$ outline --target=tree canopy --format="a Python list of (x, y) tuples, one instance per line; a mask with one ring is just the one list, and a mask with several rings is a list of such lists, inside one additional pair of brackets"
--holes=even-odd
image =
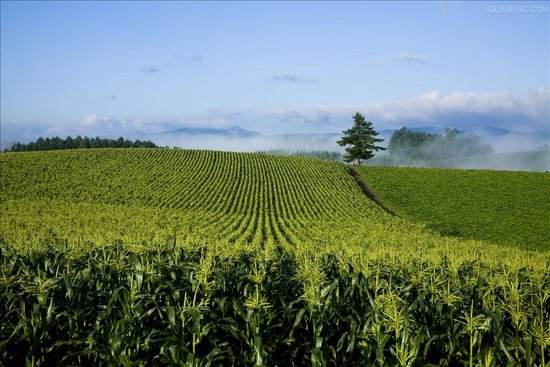
[(354, 124), (352, 128), (343, 131), (343, 136), (337, 143), (341, 146), (346, 146), (345, 151), (344, 160), (347, 162), (356, 162), (359, 166), (363, 160), (367, 160), (374, 157), (376, 151), (385, 150), (385, 148), (376, 144), (383, 142), (383, 139), (377, 137), (378, 135), (373, 126), (372, 122), (366, 120), (362, 114), (356, 113), (353, 118), (354, 120)]
[(439, 162), (456, 159), (487, 155), (492, 153), (492, 147), (482, 142), (479, 136), (454, 129), (446, 128), (442, 134), (433, 134), (414, 131), (404, 127), (393, 133), (389, 143), (389, 151), (390, 155), (396, 158), (405, 159), (413, 161), (428, 161)]
[(155, 148), (158, 146), (150, 141), (143, 141), (137, 140), (133, 141), (125, 139), (122, 136), (117, 139), (111, 139), (95, 137), (95, 138), (84, 137), (78, 136), (74, 138), (68, 136), (67, 138), (63, 139), (56, 136), (52, 138), (38, 138), (35, 142), (31, 142), (26, 144), (20, 143), (16, 143), (11, 146), (11, 148), (4, 150), (13, 152), (26, 151), (32, 151), (55, 150), (68, 149), (91, 148)]

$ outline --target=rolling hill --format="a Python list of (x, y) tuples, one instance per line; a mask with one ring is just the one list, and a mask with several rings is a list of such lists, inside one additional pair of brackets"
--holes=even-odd
[[(178, 150), (110, 150), (53, 152), (49, 154), (43, 152), (17, 155), (7, 154), (2, 156), (3, 177), (0, 197), (9, 223), (3, 223), (4, 234), (8, 233), (15, 218), (35, 217), (43, 221), (52, 220), (49, 230), (55, 231), (55, 235), (71, 244), (83, 236), (63, 226), (74, 226), (74, 222), (66, 222), (64, 213), (72, 211), (78, 212), (82, 206), (86, 206), (85, 214), (71, 217), (84, 230), (96, 231), (96, 214), (107, 223), (121, 221), (116, 211), (134, 212), (137, 219), (142, 211), (147, 218), (153, 212), (161, 216), (169, 213), (178, 219), (167, 219), (167, 226), (162, 228), (150, 227), (145, 237), (154, 232), (172, 230), (180, 242), (180, 235), (189, 238), (195, 235), (202, 240), (226, 240), (240, 244), (252, 241), (276, 240), (283, 243), (297, 241), (304, 236), (314, 236), (313, 231), (323, 231), (327, 222), (341, 223), (359, 220), (370, 212), (379, 210), (364, 198), (342, 165), (332, 162), (254, 154), (206, 151)], [(134, 230), (112, 227), (113, 234), (104, 230), (105, 241), (122, 240), (126, 243), (134, 242), (124, 236), (115, 238), (129, 230), (129, 236), (137, 236)], [(35, 215), (42, 211), (52, 212), (46, 218)]]
[(0, 154), (0, 314), (0, 363), (7, 365), (228, 365), (372, 365), (381, 361), (386, 365), (456, 365), (493, 360), (497, 365), (523, 363), (527, 358), (540, 365), (546, 356), (545, 328), (550, 302), (550, 252), (534, 251), (482, 241), (441, 236), (419, 224), (389, 214), (365, 195), (345, 165), (336, 162), (261, 154), (161, 149), (95, 149)]
[(363, 179), (369, 187), (383, 203), (401, 216), (415, 221), (425, 223), (428, 227), (445, 234), (467, 238), (481, 239), (504, 244), (550, 250), (550, 222), (549, 218), (550, 208), (550, 174), (539, 172), (523, 172), (426, 168), (370, 167), (362, 167), (360, 171)]

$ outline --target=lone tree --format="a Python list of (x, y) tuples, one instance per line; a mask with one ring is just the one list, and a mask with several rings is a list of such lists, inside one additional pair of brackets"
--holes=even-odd
[(357, 112), (354, 116), (354, 126), (347, 130), (343, 131), (344, 135), (337, 143), (342, 146), (346, 146), (344, 158), (345, 162), (351, 162), (356, 161), (359, 166), (362, 160), (367, 160), (374, 157), (374, 152), (387, 149), (376, 144), (381, 143), (384, 139), (377, 138), (378, 134), (373, 127), (372, 122), (366, 121), (363, 115)]

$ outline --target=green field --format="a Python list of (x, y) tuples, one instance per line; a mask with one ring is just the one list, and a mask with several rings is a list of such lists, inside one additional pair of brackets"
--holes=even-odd
[[(224, 365), (362, 365), (366, 366), (479, 365), (545, 365), (550, 347), (550, 253), (483, 241), (446, 237), (425, 229), (423, 225), (387, 213), (366, 197), (346, 167), (340, 163), (306, 158), (223, 152), (158, 149), (98, 149), (0, 154), (0, 314), (0, 365), (162, 365), (181, 366)], [(525, 244), (526, 248), (541, 246), (539, 242)]]
[(489, 240), (497, 243), (517, 245), (526, 248), (550, 249), (550, 173), (476, 170), (381, 167), (361, 167), (361, 174), (364, 181), (383, 203), (402, 217), (424, 223), (429, 227), (445, 234), (475, 239)]

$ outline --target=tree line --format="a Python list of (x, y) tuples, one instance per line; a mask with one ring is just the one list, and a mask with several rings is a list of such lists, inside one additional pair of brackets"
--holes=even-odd
[(413, 161), (425, 161), (442, 162), (479, 156), (486, 156), (493, 153), (493, 149), (490, 145), (483, 143), (480, 137), (474, 134), (465, 132), (455, 129), (445, 128), (442, 134), (434, 134), (414, 131), (404, 127), (394, 132), (389, 142), (389, 152), (392, 157), (400, 159), (407, 159)]
[(372, 159), (378, 151), (388, 150), (388, 154), (381, 155), (370, 162), (380, 165), (405, 165), (452, 166), (461, 160), (491, 156), (493, 149), (490, 145), (484, 143), (480, 137), (475, 134), (450, 128), (445, 128), (442, 133), (432, 133), (420, 132), (404, 127), (394, 132), (387, 147), (378, 145), (384, 141), (375, 130), (371, 121), (367, 121), (362, 114), (357, 113), (353, 116), (354, 124), (350, 129), (343, 131), (343, 136), (337, 143), (345, 148), (344, 161), (351, 162), (359, 165), (363, 162)]
[(97, 137), (93, 138), (78, 136), (74, 138), (69, 136), (64, 139), (56, 136), (52, 138), (45, 138), (39, 137), (36, 141), (25, 144), (23, 143), (15, 143), (9, 148), (5, 149), (6, 152), (35, 151), (90, 148), (157, 148), (157, 145), (150, 141), (145, 141), (137, 140), (133, 141), (120, 137), (116, 139), (101, 138)]

